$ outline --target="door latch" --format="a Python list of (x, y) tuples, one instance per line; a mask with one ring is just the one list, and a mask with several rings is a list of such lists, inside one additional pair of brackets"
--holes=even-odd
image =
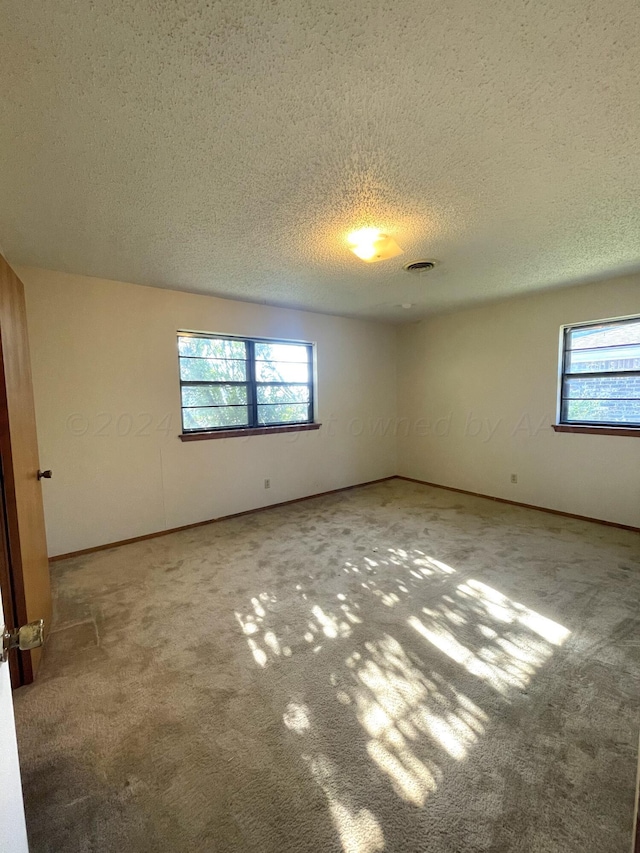
[(4, 662), (8, 659), (9, 651), (13, 649), (18, 649), (22, 651), (26, 651), (43, 646), (44, 642), (44, 620), (42, 619), (21, 626), (19, 629), (9, 630), (4, 625), (2, 639), (2, 661)]

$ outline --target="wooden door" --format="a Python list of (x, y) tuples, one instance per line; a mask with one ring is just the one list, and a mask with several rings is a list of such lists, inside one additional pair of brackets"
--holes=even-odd
[[(45, 632), (51, 623), (51, 595), (41, 486), (38, 476), (39, 464), (24, 292), (23, 284), (0, 254), (0, 482), (3, 488), (4, 520), (8, 571), (0, 572), (5, 608), (5, 618), (8, 624), (15, 627), (41, 618), (45, 620)], [(42, 651), (17, 652), (12, 665), (13, 687), (33, 681)]]

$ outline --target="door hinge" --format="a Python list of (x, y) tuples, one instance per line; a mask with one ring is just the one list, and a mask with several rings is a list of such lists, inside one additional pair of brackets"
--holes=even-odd
[(9, 630), (4, 625), (2, 639), (2, 663), (8, 659), (9, 651), (13, 649), (18, 649), (22, 651), (26, 651), (43, 646), (44, 642), (44, 620), (42, 619), (21, 626), (19, 629)]

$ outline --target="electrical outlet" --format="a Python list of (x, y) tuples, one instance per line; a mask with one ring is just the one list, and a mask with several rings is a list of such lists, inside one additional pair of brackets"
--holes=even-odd
[(517, 484), (518, 480), (518, 475), (514, 473), (512, 473), (510, 479), (512, 484)]
[(264, 488), (266, 489), (270, 489), (270, 479), (265, 479), (264, 482)]

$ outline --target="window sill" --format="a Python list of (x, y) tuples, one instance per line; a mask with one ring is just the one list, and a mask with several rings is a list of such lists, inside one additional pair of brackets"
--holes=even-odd
[(554, 424), (552, 426), (555, 432), (578, 433), (604, 435), (627, 436), (633, 436), (640, 437), (640, 427), (618, 427), (596, 426), (561, 424)]
[(180, 441), (192, 441), (231, 438), (240, 438), (250, 436), (287, 433), (299, 432), (317, 430), (321, 427), (321, 423), (307, 423), (282, 426), (257, 427), (184, 433), (179, 435)]

